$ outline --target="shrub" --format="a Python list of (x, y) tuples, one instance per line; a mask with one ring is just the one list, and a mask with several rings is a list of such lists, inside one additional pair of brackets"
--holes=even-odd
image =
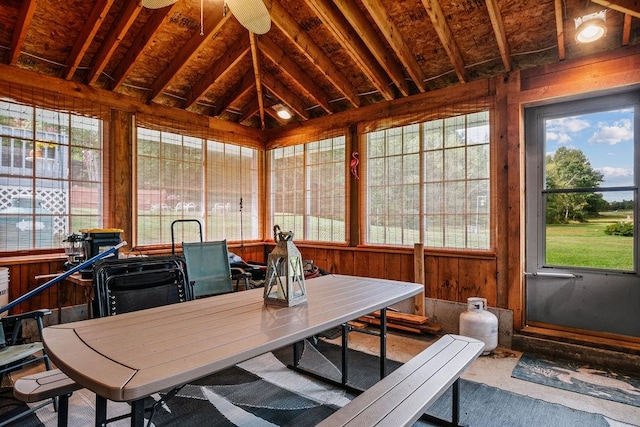
[(620, 222), (608, 225), (605, 229), (604, 232), (609, 235), (627, 236), (631, 237), (634, 235), (633, 224), (632, 222)]

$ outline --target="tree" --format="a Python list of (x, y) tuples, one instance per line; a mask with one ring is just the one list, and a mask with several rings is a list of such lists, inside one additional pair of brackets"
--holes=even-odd
[[(546, 159), (546, 189), (566, 190), (580, 188), (596, 188), (603, 182), (603, 175), (592, 167), (588, 159), (581, 150), (561, 147), (552, 155), (548, 155)], [(583, 221), (590, 215), (596, 215), (606, 203), (600, 194), (593, 192), (560, 192), (548, 194), (546, 211), (547, 223), (565, 223), (570, 220)]]

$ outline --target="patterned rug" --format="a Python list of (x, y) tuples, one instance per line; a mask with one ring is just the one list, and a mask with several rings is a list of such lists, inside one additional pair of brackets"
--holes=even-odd
[(556, 360), (552, 360), (532, 354), (524, 353), (517, 364), (512, 373), (512, 377), (532, 382), (617, 402), (640, 407), (640, 376), (627, 375), (613, 372), (605, 368), (597, 368), (575, 362)]
[[(353, 398), (349, 393), (293, 371), (285, 366), (292, 361), (291, 346), (272, 353), (268, 353), (184, 386), (177, 395), (158, 408), (152, 419), (152, 426), (201, 427), (208, 426), (313, 426)], [(572, 409), (474, 382), (462, 380), (461, 385), (461, 423), (473, 427), (579, 426), (597, 427), (611, 427), (605, 416)], [(339, 347), (320, 341), (316, 343), (306, 341), (302, 355), (301, 366), (340, 379), (336, 358), (340, 353)], [(378, 358), (361, 352), (350, 351), (350, 384), (355, 385), (376, 383), (379, 372)], [(70, 416), (69, 427), (93, 426), (94, 396), (87, 389), (74, 392), (70, 400)], [(451, 393), (449, 389), (429, 410), (430, 415), (450, 420), (451, 408)], [(56, 418), (49, 405), (37, 412), (42, 426), (52, 427), (56, 426)], [(127, 413), (129, 409), (127, 403), (109, 402), (109, 417)], [(111, 427), (128, 426), (130, 421), (126, 419), (108, 425)], [(400, 365), (396, 362), (389, 362), (388, 371)], [(431, 426), (435, 424), (419, 421), (416, 426)], [(32, 424), (17, 423), (16, 427), (32, 426)], [(155, 395), (153, 399), (158, 400), (161, 396)]]

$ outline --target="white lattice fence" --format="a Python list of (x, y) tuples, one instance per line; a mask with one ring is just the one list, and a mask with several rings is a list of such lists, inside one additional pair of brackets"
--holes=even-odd
[[(47, 210), (53, 214), (52, 220), (52, 224), (54, 235), (62, 237), (66, 232), (67, 217), (65, 216), (68, 196), (66, 191), (57, 189), (40, 189), (37, 194), (43, 208)], [(33, 193), (30, 188), (18, 187), (0, 187), (0, 210), (7, 208), (11, 205), (11, 200), (18, 197), (22, 197), (33, 198)]]

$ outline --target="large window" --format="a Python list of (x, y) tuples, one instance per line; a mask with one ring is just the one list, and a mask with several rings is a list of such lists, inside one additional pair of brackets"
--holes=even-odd
[(269, 156), (270, 226), (279, 225), (283, 231), (294, 231), (295, 239), (312, 241), (346, 243), (346, 231), (345, 227), (347, 203), (346, 201), (345, 138), (343, 136), (314, 142), (271, 150)]
[(490, 189), (489, 112), (480, 112), (471, 114), (376, 131), (365, 134), (366, 148), (366, 244), (372, 244), (409, 246), (423, 241), (426, 246), (441, 248), (486, 249), (490, 248)]
[[(137, 244), (142, 245), (171, 243), (172, 223), (177, 220), (188, 220), (173, 224), (175, 242), (203, 240), (258, 240), (258, 154), (257, 150), (174, 133), (138, 128), (137, 155), (137, 200), (138, 204), (137, 219)], [(203, 225), (203, 235), (199, 235), (197, 220)]]
[(102, 137), (102, 120), (9, 102), (0, 101), (0, 139), (1, 143), (0, 172), (0, 251), (59, 248), (62, 240), (67, 234), (86, 228), (96, 228), (102, 225), (102, 173), (101, 159)]

